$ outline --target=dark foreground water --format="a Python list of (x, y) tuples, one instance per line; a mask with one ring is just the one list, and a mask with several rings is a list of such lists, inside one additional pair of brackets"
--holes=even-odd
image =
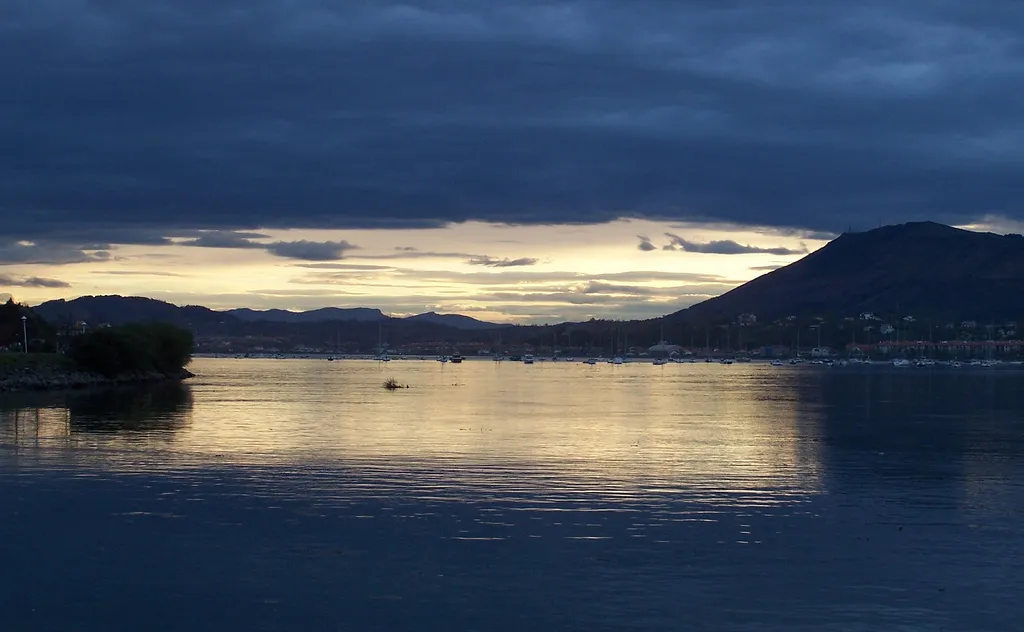
[[(393, 362), (286, 360), (197, 360), (190, 385), (89, 394), (20, 396), (0, 399), (0, 631), (255, 630), (638, 630), (1024, 631), (1024, 373), (1015, 370), (845, 369), (751, 365), (604, 365)], [(387, 393), (379, 384), (391, 375), (413, 388)]]

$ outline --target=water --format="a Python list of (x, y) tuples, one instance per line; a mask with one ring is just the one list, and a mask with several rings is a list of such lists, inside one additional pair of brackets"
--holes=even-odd
[[(612, 365), (402, 362), (197, 359), (190, 384), (86, 394), (6, 396), (0, 403), (0, 629), (21, 630), (599, 630), (1024, 630), (1024, 572), (1018, 562), (1024, 548), (1024, 394), (1019, 370), (840, 369), (756, 365)], [(380, 384), (391, 376), (412, 387), (389, 393)]]

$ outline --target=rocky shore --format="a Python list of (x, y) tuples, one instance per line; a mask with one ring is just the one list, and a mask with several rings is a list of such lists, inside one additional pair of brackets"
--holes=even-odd
[(0, 393), (7, 392), (53, 390), (62, 390), (95, 387), (110, 386), (171, 380), (183, 380), (195, 376), (184, 368), (176, 375), (169, 375), (155, 371), (127, 373), (113, 377), (108, 377), (95, 373), (84, 372), (67, 367), (42, 366), (32, 367), (10, 367), (0, 371)]

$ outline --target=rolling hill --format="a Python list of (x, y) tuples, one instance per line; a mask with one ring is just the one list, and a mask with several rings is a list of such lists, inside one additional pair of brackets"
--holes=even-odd
[(498, 328), (504, 326), (497, 324), (483, 321), (470, 317), (458, 314), (440, 314), (432, 311), (407, 317), (403, 320), (411, 322), (427, 322), (463, 330), (482, 330)]

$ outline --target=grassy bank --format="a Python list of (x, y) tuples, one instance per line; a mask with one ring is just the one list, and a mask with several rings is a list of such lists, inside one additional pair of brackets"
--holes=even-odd
[(54, 353), (0, 353), (0, 380), (27, 371), (42, 374), (63, 372), (74, 370), (74, 363), (66, 356)]

